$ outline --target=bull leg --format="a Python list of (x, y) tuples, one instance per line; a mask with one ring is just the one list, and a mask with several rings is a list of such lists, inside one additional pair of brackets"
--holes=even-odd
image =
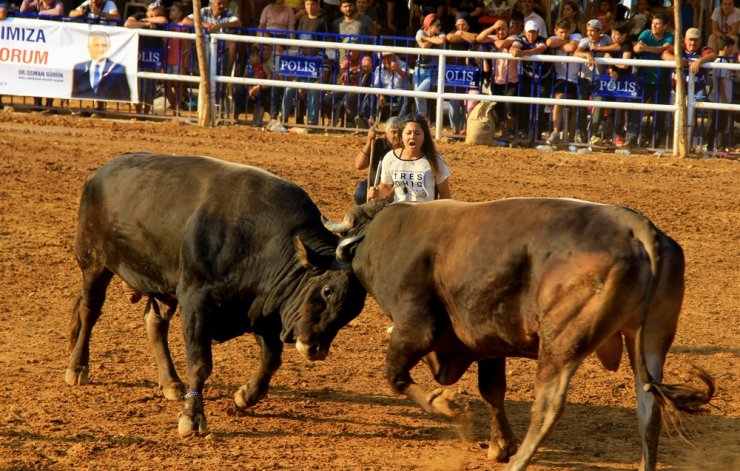
[(422, 387), (414, 382), (410, 374), (410, 370), (421, 361), (423, 357), (431, 352), (435, 341), (433, 326), (419, 322), (414, 325), (402, 325), (396, 324), (392, 332), (385, 365), (385, 376), (395, 392), (405, 395), (415, 401), (427, 412), (454, 418), (460, 417), (467, 409), (467, 405), (459, 395), (449, 394), (443, 390), (428, 392)]
[(77, 298), (71, 317), (69, 326), (70, 356), (69, 363), (65, 373), (65, 382), (71, 386), (89, 384), (89, 355), (90, 339), (93, 328), (100, 316), (106, 293), (107, 287), (113, 277), (113, 273), (104, 267), (100, 267), (97, 271), (83, 270), (83, 286), (81, 294)]
[(184, 397), (184, 404), (178, 420), (178, 432), (182, 437), (194, 433), (202, 435), (207, 434), (207, 424), (204, 410), (203, 387), (212, 370), (212, 358), (211, 341), (206, 323), (207, 310), (202, 299), (196, 299), (198, 295), (185, 295), (182, 304), (182, 328), (187, 352), (188, 364), (188, 392)]
[(149, 343), (154, 353), (157, 366), (159, 387), (162, 389), (164, 397), (169, 400), (174, 400), (181, 399), (185, 391), (185, 387), (177, 374), (176, 370), (173, 363), (168, 345), (168, 339), (169, 321), (174, 313), (177, 305), (167, 305), (167, 311), (163, 317), (160, 310), (158, 301), (149, 297), (144, 316)]
[(491, 434), (489, 445), (488, 458), (501, 462), (505, 462), (517, 451), (517, 443), (504, 410), (504, 398), (506, 390), (505, 363), (506, 358), (492, 358), (478, 362), (478, 385), (481, 396), (487, 403), (492, 413)]
[(569, 381), (578, 364), (571, 364), (565, 365), (551, 361), (541, 355), (538, 363), (535, 381), (535, 399), (532, 406), (530, 424), (526, 435), (516, 454), (512, 458), (506, 469), (510, 471), (521, 471), (526, 468), (533, 455), (541, 443), (547, 436), (562, 413), (564, 408)]
[(254, 335), (261, 349), (261, 363), (258, 371), (256, 375), (252, 377), (246, 385), (241, 386), (234, 396), (234, 400), (238, 409), (245, 409), (253, 406), (266, 396), (269, 388), (269, 384), (273, 375), (279, 368), (282, 362), (281, 357), (283, 349), (283, 344), (277, 335), (262, 336), (254, 333)]

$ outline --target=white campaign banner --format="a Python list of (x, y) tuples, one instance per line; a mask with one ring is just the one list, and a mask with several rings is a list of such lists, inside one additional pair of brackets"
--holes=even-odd
[(138, 102), (137, 78), (138, 36), (135, 31), (112, 26), (54, 22), (36, 19), (9, 18), (0, 23), (0, 95), (11, 95), (54, 98), (75, 98), (108, 101)]

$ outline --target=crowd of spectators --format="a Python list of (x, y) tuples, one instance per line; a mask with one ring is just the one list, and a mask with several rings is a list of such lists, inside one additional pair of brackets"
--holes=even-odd
[[(471, 99), (447, 102), (449, 127), (455, 135), (465, 134), (466, 116), (475, 105), (477, 93), (511, 96), (574, 98), (593, 101), (626, 99), (603, 97), (597, 92), (599, 76), (619, 80), (640, 79), (643, 92), (636, 100), (667, 105), (673, 98), (671, 69), (655, 67), (608, 66), (596, 63), (596, 58), (635, 58), (672, 61), (675, 36), (670, 2), (658, 0), (633, 0), (631, 11), (618, 0), (544, 2), (536, 0), (434, 0), (409, 2), (396, 0), (211, 0), (200, 12), (208, 32), (238, 32), (304, 39), (325, 39), (333, 36), (340, 41), (508, 53), (513, 59), (459, 60), (452, 63), (476, 69), (478, 82), (465, 88)], [(225, 42), (219, 54), (219, 74), (272, 79), (278, 74), (276, 60), (281, 53), (315, 57), (323, 67), (317, 78), (291, 77), (281, 79), (394, 89), (405, 88), (426, 91), (436, 88), (437, 58), (429, 55), (398, 57), (394, 54), (346, 50), (293, 48)], [(532, 141), (544, 138), (551, 144), (567, 141), (594, 144), (667, 146), (671, 134), (667, 113), (592, 108), (500, 103), (496, 107), (501, 138)], [(262, 123), (263, 114), (285, 124), (321, 124), (365, 128), (380, 120), (413, 111), (428, 119), (435, 103), (422, 98), (308, 90), (297, 87), (224, 87), (219, 94), (232, 100), (232, 115), (251, 114), (256, 125)], [(732, 0), (721, 0), (714, 11), (701, 13), (703, 1), (681, 1), (685, 62), (697, 75), (696, 98), (732, 101), (734, 74), (727, 70), (708, 74), (697, 66), (710, 61), (736, 62), (740, 11)], [(191, 1), (156, 0), (125, 18), (115, 0), (85, 0), (67, 11), (70, 18), (116, 21), (128, 28), (163, 28), (180, 31), (193, 25)], [(198, 74), (191, 70), (195, 61), (190, 41), (148, 38), (141, 43), (164, 42), (162, 70), (172, 73)], [(65, 14), (65, 0), (24, 0), (18, 11), (55, 18)], [(187, 85), (177, 82), (163, 85), (163, 93), (174, 112), (195, 107)], [(732, 140), (730, 113), (711, 112), (703, 134)], [(141, 80), (137, 112), (147, 113), (155, 96), (154, 81)], [(512, 60), (539, 54), (581, 57), (587, 64)], [(0, 19), (7, 13), (7, 0), (0, 0)], [(701, 28), (701, 16), (710, 18), (711, 29)]]

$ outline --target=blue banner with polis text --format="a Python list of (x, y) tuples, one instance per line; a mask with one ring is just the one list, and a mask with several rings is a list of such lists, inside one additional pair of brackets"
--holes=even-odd
[(318, 79), (320, 76), (323, 59), (319, 57), (293, 56), (289, 55), (280, 55), (278, 58), (278, 73), (283, 76), (302, 77), (307, 78)]
[(616, 80), (612, 79), (609, 75), (594, 75), (594, 88), (593, 93), (597, 96), (610, 98), (633, 99), (642, 99), (644, 90), (644, 79), (635, 77), (620, 77)]
[(452, 65), (445, 68), (445, 86), (452, 87), (478, 87), (480, 83), (480, 69), (475, 66), (456, 66)]

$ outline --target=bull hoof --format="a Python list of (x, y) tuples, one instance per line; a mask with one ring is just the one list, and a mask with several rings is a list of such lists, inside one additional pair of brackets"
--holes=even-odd
[(89, 384), (89, 368), (86, 366), (79, 366), (75, 369), (67, 368), (65, 372), (65, 381), (69, 386), (84, 385)]
[(185, 392), (185, 385), (181, 382), (172, 382), (166, 386), (162, 387), (162, 392), (165, 399), (170, 400), (181, 400)]
[(205, 415), (201, 413), (191, 416), (181, 413), (178, 420), (178, 434), (184, 437), (192, 435), (195, 431), (196, 435), (202, 436), (207, 434), (207, 427)]
[(487, 457), (489, 460), (493, 460), (504, 463), (509, 461), (509, 458), (515, 454), (518, 448), (518, 443), (514, 441), (509, 442), (505, 441), (500, 443), (489, 442), (489, 448)]
[(427, 400), (434, 411), (445, 416), (452, 418), (458, 418), (464, 415), (469, 409), (468, 401), (458, 392), (444, 389), (437, 389), (429, 393)]
[(235, 404), (239, 410), (243, 410), (252, 407), (258, 403), (261, 398), (257, 396), (254, 392), (250, 392), (250, 388), (249, 385), (242, 386), (235, 392), (234, 397)]

